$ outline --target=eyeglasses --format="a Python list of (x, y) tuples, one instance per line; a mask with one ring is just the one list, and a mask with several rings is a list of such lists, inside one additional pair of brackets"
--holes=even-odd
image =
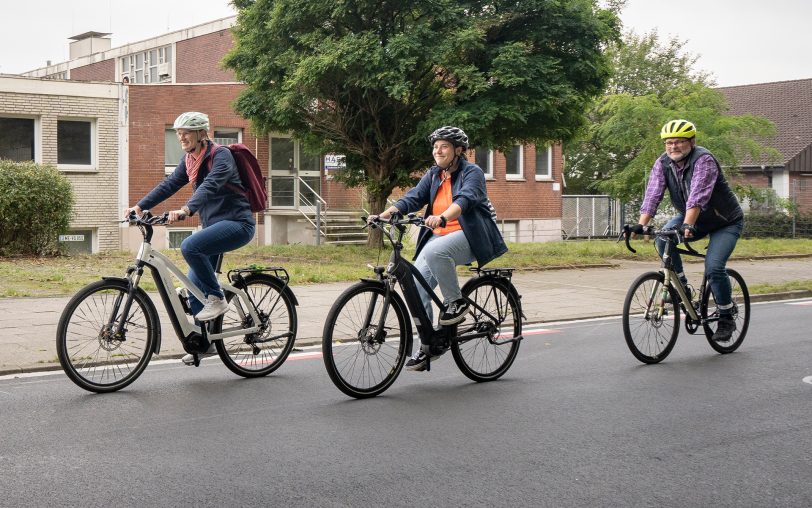
[(680, 139), (676, 140), (670, 140), (664, 142), (667, 147), (671, 147), (675, 146), (680, 145), (689, 141), (688, 139)]

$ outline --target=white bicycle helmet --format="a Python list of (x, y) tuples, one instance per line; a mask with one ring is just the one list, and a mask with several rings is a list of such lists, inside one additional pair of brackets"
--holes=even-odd
[(185, 112), (178, 116), (174, 122), (173, 129), (185, 129), (194, 131), (199, 130), (209, 130), (209, 119), (206, 114), (199, 112)]

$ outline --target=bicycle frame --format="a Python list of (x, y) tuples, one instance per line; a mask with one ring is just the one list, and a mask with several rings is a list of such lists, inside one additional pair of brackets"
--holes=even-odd
[[(442, 313), (446, 307), (416, 267), (400, 254), (403, 247), (402, 238), (406, 229), (403, 223), (397, 222), (394, 215), (389, 224), (398, 231), (397, 237), (381, 227), (381, 231), (386, 235), (392, 245), (393, 249), (389, 262), (385, 270), (381, 267), (376, 267), (375, 272), (386, 287), (384, 306), (384, 311), (379, 319), (379, 329), (383, 329), (395, 281), (399, 284), (404, 295), (411, 317), (415, 320), (419, 337), (422, 344), (429, 345), (437, 338), (445, 338), (449, 340), (458, 340), (457, 325), (444, 326), (439, 330), (435, 330), (425, 310), (415, 281), (420, 284)], [(490, 319), (500, 322), (486, 310), (467, 297), (463, 296), (473, 308), (481, 312)], [(478, 331), (473, 334), (465, 334), (465, 341), (488, 336), (487, 331)], [(409, 213), (409, 217), (404, 223), (422, 225), (422, 218)], [(375, 307), (371, 307), (367, 319), (368, 323)], [(521, 336), (501, 343), (522, 340)], [(499, 278), (504, 277), (495, 271), (492, 276)]]
[[(128, 268), (126, 277), (129, 287), (128, 297), (118, 318), (118, 329), (124, 329), (126, 316), (128, 316), (134, 294), (138, 287), (143, 273), (144, 266), (149, 267), (166, 310), (178, 338), (182, 341), (190, 339), (194, 334), (198, 334), (210, 341), (259, 332), (261, 320), (257, 314), (254, 306), (245, 292), (227, 283), (221, 283), (222, 288), (236, 295), (243, 304), (236, 306), (241, 319), (241, 323), (245, 321), (247, 309), (254, 325), (250, 327), (237, 326), (225, 329), (213, 334), (208, 333), (207, 326), (198, 325), (190, 321), (179, 296), (174, 289), (173, 276), (200, 301), (205, 301), (205, 295), (170, 259), (152, 248), (151, 241), (153, 233), (152, 224), (139, 219), (138, 225), (142, 232), (143, 241), (135, 258), (135, 264)], [(160, 337), (155, 346), (155, 353), (160, 352)], [(146, 211), (141, 219), (148, 221), (151, 217)]]

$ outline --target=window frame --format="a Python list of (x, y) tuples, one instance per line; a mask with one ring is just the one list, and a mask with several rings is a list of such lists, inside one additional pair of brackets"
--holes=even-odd
[(535, 180), (538, 181), (553, 181), (552, 160), (552, 145), (546, 145), (547, 157), (547, 163), (546, 174), (539, 174), (538, 161), (538, 152), (539, 148), (540, 147), (536, 146), (536, 157)]
[[(216, 127), (212, 129), (212, 141), (216, 142), (217, 136), (215, 135), (219, 132), (220, 133), (227, 133), (231, 134), (235, 133), (238, 135), (236, 136), (237, 140), (236, 143), (243, 143), (243, 129), (234, 127), (224, 127), (220, 128)], [(221, 142), (217, 144), (222, 144)]]
[[(487, 159), (488, 169), (480, 167), (482, 169), (485, 176), (486, 180), (494, 180), (494, 162), (493, 164), (494, 150), (492, 149), (487, 149)], [(480, 149), (475, 148), (474, 149), (475, 154), (474, 157), (474, 162), (477, 163), (476, 156)], [(486, 150), (485, 148), (481, 148), (481, 150)]]
[(504, 154), (506, 164), (505, 165), (505, 170), (506, 180), (519, 181), (524, 181), (524, 145), (518, 144), (520, 145), (513, 145), (511, 149), (512, 150), (518, 147), (518, 157), (517, 161), (518, 169), (518, 174), (508, 172), (508, 154)]
[(0, 113), (0, 118), (33, 120), (33, 132), (34, 154), (33, 162), (40, 164), (42, 163), (42, 142), (41, 121), (41, 117), (37, 115), (15, 114), (3, 112), (5, 113)]
[[(88, 117), (66, 116), (58, 116), (56, 120), (56, 150), (57, 162), (56, 166), (58, 170), (69, 172), (96, 172), (99, 170), (98, 163), (98, 118)], [(90, 124), (90, 164), (66, 164), (58, 162), (59, 146), (59, 142), (58, 125), (60, 121), (79, 122), (86, 122)]]
[[(117, 71), (119, 75), (118, 80), (120, 83), (126, 77), (130, 84), (146, 84), (171, 82), (173, 78), (173, 73), (171, 68), (173, 48), (173, 44), (168, 44), (153, 47), (127, 54), (118, 58), (118, 62)], [(169, 79), (162, 79), (159, 66), (163, 64), (169, 64), (170, 69), (169, 74), (163, 75), (169, 77)], [(151, 77), (154, 70), (155, 78)], [(141, 80), (137, 79), (140, 72)]]
[(169, 228), (165, 228), (166, 232), (166, 244), (167, 248), (175, 250), (180, 249), (180, 244), (176, 247), (172, 247), (171, 239), (172, 233), (190, 233), (181, 240), (181, 242), (196, 232), (197, 228), (173, 227)]

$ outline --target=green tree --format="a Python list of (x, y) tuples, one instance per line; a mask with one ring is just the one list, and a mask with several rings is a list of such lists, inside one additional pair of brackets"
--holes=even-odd
[(59, 249), (58, 236), (68, 230), (72, 211), (73, 193), (70, 182), (53, 166), (37, 164), (33, 162), (16, 162), (0, 159), (0, 240), (0, 255), (42, 255), (56, 253)]
[(337, 178), (350, 186), (365, 186), (371, 210), (380, 211), (394, 188), (414, 185), (417, 173), (431, 162), (426, 135), (441, 125), (454, 124), (463, 128), (476, 146), (503, 148), (515, 143), (539, 143), (570, 139), (584, 121), (583, 114), (591, 99), (604, 90), (610, 69), (603, 49), (617, 34), (618, 17), (610, 10), (597, 7), (597, 0), (505, 0), (481, 1), (421, 0), (408, 2), (389, 0), (234, 0), (239, 13), (234, 33), (235, 46), (223, 62), (248, 86), (236, 101), (236, 110), (251, 121), (257, 132), (289, 131), (311, 151), (345, 153), (347, 168)]
[(669, 119), (686, 118), (697, 124), (699, 144), (711, 150), (725, 167), (736, 167), (745, 154), (755, 158), (764, 153), (775, 158), (777, 152), (762, 145), (775, 133), (774, 126), (768, 120), (750, 115), (727, 116), (728, 106), (723, 95), (712, 88), (714, 82), (709, 74), (693, 69), (698, 58), (682, 51), (683, 44), (677, 37), (662, 42), (654, 31), (641, 37), (632, 33), (626, 34), (621, 42), (612, 44), (607, 52), (611, 59), (614, 71), (605, 94), (593, 103), (587, 115), (590, 121), (573, 143), (566, 145), (568, 194), (603, 192), (628, 202), (641, 199), (650, 169), (654, 161), (663, 151), (658, 129)]

